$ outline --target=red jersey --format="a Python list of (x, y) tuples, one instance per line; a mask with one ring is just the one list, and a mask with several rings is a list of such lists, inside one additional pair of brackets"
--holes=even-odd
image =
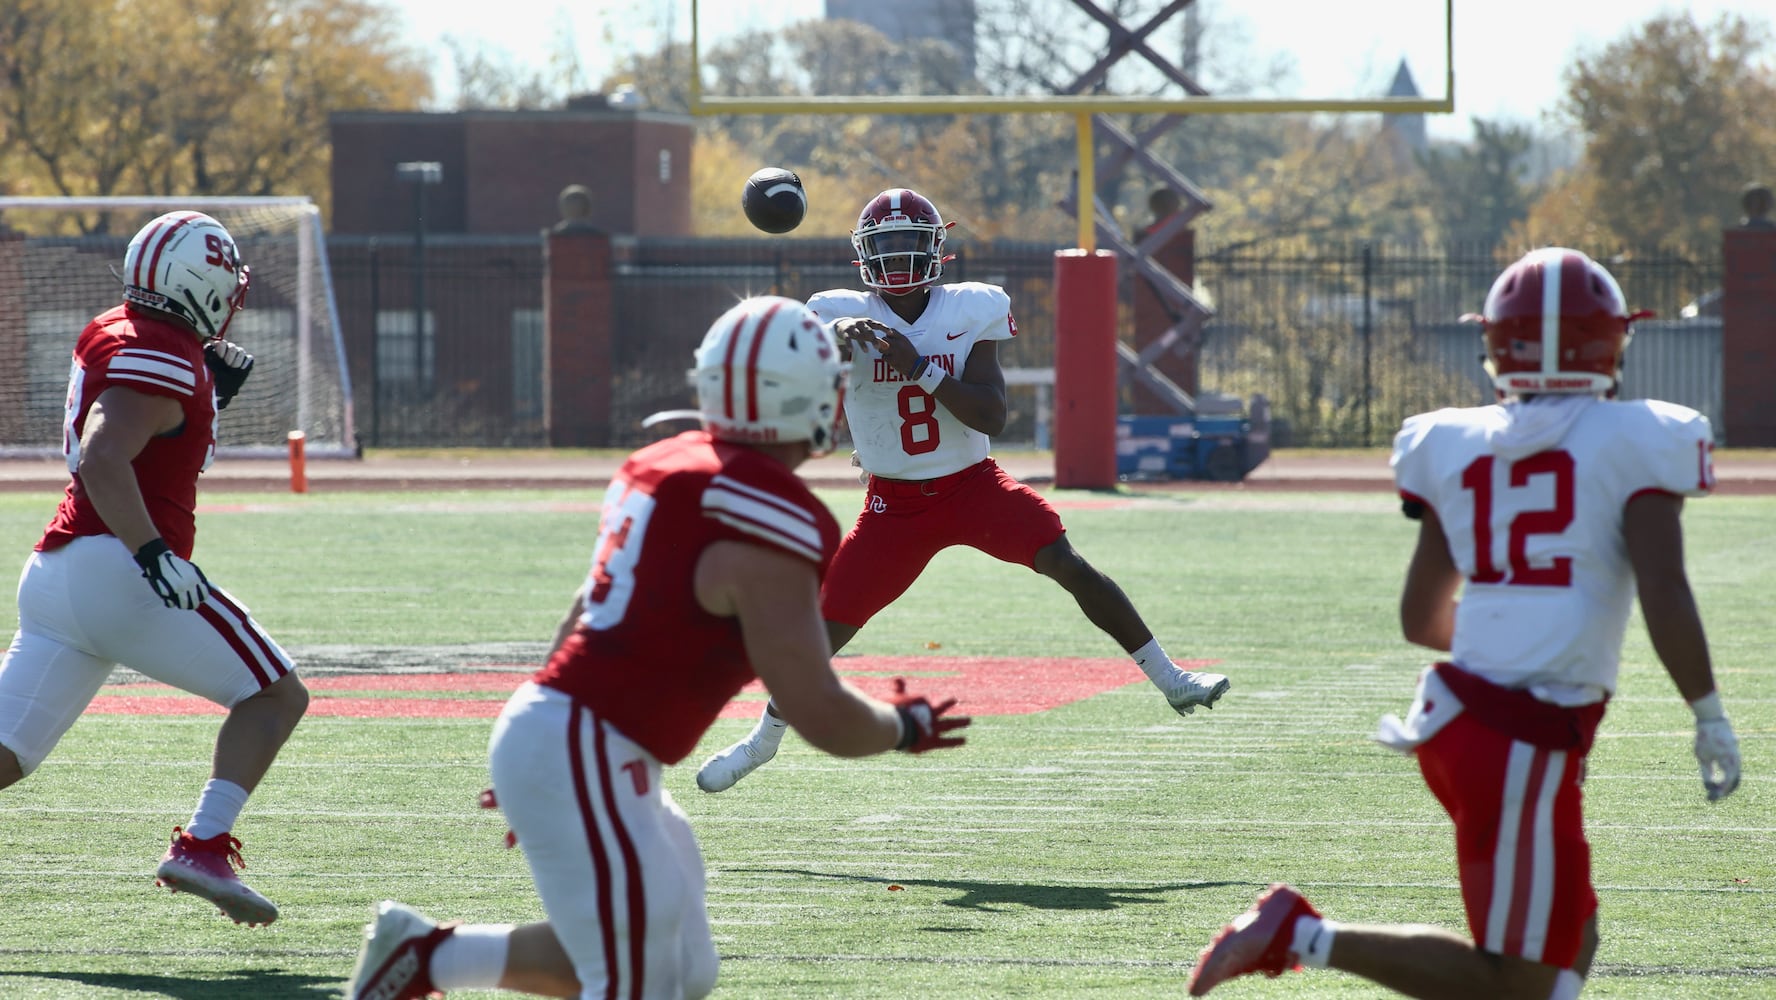
[(192, 331), (121, 305), (96, 317), (82, 331), (75, 346), (64, 420), (64, 451), (72, 478), (61, 503), (36, 548), (40, 551), (54, 550), (77, 537), (112, 533), (93, 507), (78, 474), (80, 444), (90, 406), (105, 390), (114, 386), (177, 400), (183, 409), (184, 424), (172, 434), (152, 438), (132, 462), (136, 481), (155, 527), (173, 552), (189, 560), (195, 539), (196, 481), (215, 456), (216, 412), (212, 378), (205, 364), (202, 343)]
[(756, 675), (746, 655), (738, 619), (708, 614), (694, 594), (694, 571), (706, 546), (728, 539), (787, 552), (808, 560), (822, 577), (841, 536), (835, 518), (788, 466), (752, 448), (713, 440), (706, 431), (691, 431), (641, 449), (624, 464), (606, 491), (591, 570), (582, 590), (585, 609), (575, 630), (533, 679), (582, 701), (665, 764), (677, 763), (690, 752), (721, 710)]

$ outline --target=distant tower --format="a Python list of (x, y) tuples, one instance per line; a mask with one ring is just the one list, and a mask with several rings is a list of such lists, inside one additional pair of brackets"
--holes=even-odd
[(974, 0), (826, 0), (826, 19), (831, 20), (849, 20), (867, 24), (898, 43), (926, 37), (946, 42), (955, 48), (964, 79), (973, 78), (975, 70), (975, 28), (976, 14)]
[[(1393, 131), (1409, 153), (1418, 153), (1427, 150), (1426, 122), (1423, 113), (1383, 114), (1382, 129)], [(1416, 85), (1405, 60), (1402, 59), (1385, 97), (1418, 98), (1422, 96)]]

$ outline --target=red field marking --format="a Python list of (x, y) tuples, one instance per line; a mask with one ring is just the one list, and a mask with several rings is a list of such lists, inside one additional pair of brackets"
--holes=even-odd
[[(1095, 658), (1011, 658), (924, 656), (876, 657), (842, 657), (838, 672), (866, 693), (883, 698), (891, 693), (893, 677), (906, 676), (910, 690), (935, 699), (957, 697), (959, 713), (984, 716), (1031, 714), (1068, 704), (1144, 679), (1138, 668), (1127, 660)], [(304, 682), (316, 696), (308, 708), (309, 716), (365, 718), (496, 718), (506, 696), (528, 676), (525, 672), (483, 671), (478, 672), (307, 677)], [(97, 714), (178, 716), (223, 714), (221, 707), (161, 684), (108, 685), (87, 710)], [(765, 690), (756, 680), (722, 710), (721, 718), (753, 718)], [(363, 697), (335, 696), (340, 693), (369, 691), (421, 695), (430, 692), (493, 695), (487, 698)], [(1216, 661), (1179, 661), (1193, 670)]]

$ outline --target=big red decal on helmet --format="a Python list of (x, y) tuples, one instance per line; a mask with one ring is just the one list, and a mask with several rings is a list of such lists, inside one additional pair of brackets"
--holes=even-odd
[(196, 213), (187, 213), (182, 215), (160, 235), (154, 249), (150, 263), (148, 280), (144, 287), (157, 292), (156, 281), (161, 257), (168, 244), (176, 233), (197, 218), (203, 217)]
[(774, 303), (760, 315), (748, 353), (746, 365), (747, 385), (747, 421), (756, 423), (759, 419), (758, 396), (758, 362), (767, 329), (772, 319), (781, 307), (781, 303)]
[(733, 334), (728, 339), (727, 347), (723, 360), (724, 377), (723, 382), (723, 411), (726, 418), (732, 421), (735, 411), (733, 396), (734, 379), (733, 374), (734, 360), (745, 324), (746, 317), (743, 313), (735, 319)]

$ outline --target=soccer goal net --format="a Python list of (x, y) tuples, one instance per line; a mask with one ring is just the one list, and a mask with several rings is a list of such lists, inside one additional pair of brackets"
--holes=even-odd
[(0, 197), (0, 348), (23, 369), (0, 383), (0, 457), (59, 453), (72, 352), (77, 336), (90, 319), (122, 302), (119, 272), (130, 238), (152, 218), (172, 210), (200, 210), (218, 219), (236, 240), (241, 260), (252, 269), (246, 308), (234, 317), (227, 335), (257, 358), (252, 376), (219, 421), (218, 453), (238, 457), (283, 455), (291, 432), (303, 431), (309, 455), (351, 456), (356, 453), (349, 374), (318, 209), (305, 197), (246, 198), (156, 197), (70, 198)]

